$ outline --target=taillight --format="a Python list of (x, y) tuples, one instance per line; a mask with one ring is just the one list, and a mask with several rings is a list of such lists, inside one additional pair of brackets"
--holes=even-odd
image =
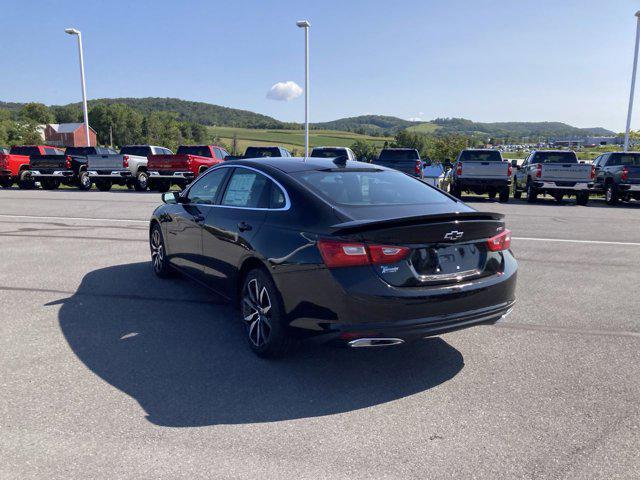
[(420, 175), (422, 172), (422, 163), (420, 160), (416, 160), (415, 165), (415, 173), (416, 175)]
[(67, 154), (66, 159), (66, 167), (67, 169), (71, 169), (72, 168), (72, 164), (71, 163), (72, 159), (70, 155), (69, 157)]
[(123, 168), (128, 168), (129, 166), (129, 157), (126, 155), (124, 155), (123, 158)]
[(508, 177), (511, 177), (513, 170), (512, 171), (512, 166), (509, 162), (508, 167)]
[(536, 169), (536, 178), (541, 178), (542, 170), (542, 164), (538, 163)]
[(318, 240), (318, 247), (326, 266), (330, 268), (336, 268), (353, 266), (376, 265), (395, 263), (401, 260), (407, 256), (410, 248), (404, 247), (377, 245), (367, 245), (360, 243), (343, 242), (330, 240)]
[(458, 162), (456, 170), (456, 175), (460, 176), (462, 173), (462, 163), (460, 162)]
[(511, 231), (506, 229), (504, 231), (497, 235), (487, 240), (487, 246), (490, 251), (499, 251), (506, 250), (510, 248), (511, 240)]
[(627, 167), (623, 167), (621, 174), (621, 181), (627, 181), (628, 179), (629, 171)]
[(595, 167), (593, 164), (591, 167), (591, 171), (590, 176), (591, 180), (594, 180), (596, 175), (595, 168)]

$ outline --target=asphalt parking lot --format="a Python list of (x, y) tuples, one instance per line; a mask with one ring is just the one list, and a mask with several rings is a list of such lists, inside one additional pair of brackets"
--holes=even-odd
[(364, 351), (310, 346), (284, 361), (264, 361), (247, 349), (231, 309), (209, 292), (184, 279), (156, 280), (148, 263), (147, 218), (159, 201), (159, 194), (127, 192), (23, 191), (0, 189), (0, 479), (175, 478), (339, 478), (638, 478), (640, 457), (640, 204), (611, 208), (596, 200), (584, 208), (567, 201), (558, 207), (553, 201), (499, 203), (480, 199), (470, 202), (477, 209), (504, 212), (515, 237), (512, 247), (520, 265), (517, 309), (501, 324), (470, 329), (395, 348)]

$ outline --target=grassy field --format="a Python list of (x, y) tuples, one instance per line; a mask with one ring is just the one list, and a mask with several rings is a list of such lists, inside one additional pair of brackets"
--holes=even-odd
[(418, 125), (410, 127), (406, 130), (417, 133), (429, 134), (434, 132), (439, 128), (441, 128), (437, 125), (432, 123), (423, 123)]
[[(226, 145), (231, 146), (235, 133), (239, 149), (242, 153), (249, 145), (259, 146), (274, 145), (284, 146), (290, 150), (296, 149), (300, 151), (304, 146), (304, 130), (278, 130), (252, 129), (228, 127), (207, 127), (212, 138), (219, 137)], [(385, 141), (392, 141), (392, 137), (375, 137), (348, 132), (327, 130), (311, 130), (309, 140), (311, 146), (350, 146), (358, 140), (364, 140), (377, 146), (382, 147)]]

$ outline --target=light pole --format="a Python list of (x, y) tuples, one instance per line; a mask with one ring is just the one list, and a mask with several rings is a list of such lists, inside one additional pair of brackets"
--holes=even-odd
[(86, 146), (90, 146), (89, 123), (88, 118), (88, 114), (85, 79), (83, 54), (82, 37), (81, 31), (72, 28), (68, 28), (64, 30), (68, 34), (72, 35), (76, 35), (78, 40), (79, 56), (80, 69), (81, 77), (81, 82), (83, 102), (83, 109), (84, 121), (86, 140)]
[(634, 58), (632, 76), (630, 93), (626, 128), (625, 132), (624, 151), (628, 151), (630, 131), (630, 126), (631, 122), (635, 87), (636, 75), (638, 59), (638, 54), (640, 39), (640, 10), (634, 14), (637, 18), (637, 22), (635, 46)]
[(305, 34), (305, 161), (309, 154), (309, 29), (311, 25), (306, 19), (296, 22), (297, 27), (304, 28)]

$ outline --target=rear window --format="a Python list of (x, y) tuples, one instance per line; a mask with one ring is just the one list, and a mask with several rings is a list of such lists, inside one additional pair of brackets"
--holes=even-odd
[(15, 146), (10, 149), (10, 153), (12, 154), (19, 155), (24, 155), (28, 156), (35, 155), (39, 155), (40, 153), (38, 148), (37, 147), (29, 146)]
[(619, 165), (628, 166), (640, 166), (640, 154), (612, 154), (610, 158), (607, 162), (607, 166), (613, 165), (615, 166)]
[(323, 149), (313, 149), (310, 157), (325, 158), (333, 158), (347, 155), (346, 149), (330, 148)]
[(206, 157), (212, 157), (211, 151), (208, 146), (179, 146), (177, 152), (178, 155), (192, 155)]
[(69, 155), (77, 155), (81, 156), (88, 155), (92, 155), (96, 154), (96, 150), (95, 147), (68, 147), (66, 150), (66, 154)]
[(151, 154), (151, 148), (148, 146), (126, 146), (120, 149), (120, 154), (124, 154), (128, 155), (145, 157)]
[(459, 161), (464, 162), (501, 162), (502, 160), (501, 154), (497, 151), (466, 151), (466, 150), (460, 153)]
[(387, 150), (383, 149), (380, 154), (379, 159), (384, 161), (393, 162), (411, 160), (419, 160), (419, 153), (415, 150)]
[(279, 157), (280, 153), (278, 148), (266, 147), (248, 147), (245, 152), (245, 156), (254, 158), (271, 157)]
[(400, 172), (384, 170), (365, 170), (317, 171), (308, 171), (293, 173), (292, 175), (313, 191), (332, 203), (355, 206), (392, 205), (410, 205), (444, 203), (453, 201), (435, 189), (416, 179), (410, 177)]
[(535, 164), (538, 163), (579, 163), (575, 152), (568, 151), (566, 152), (537, 152), (531, 162)]

